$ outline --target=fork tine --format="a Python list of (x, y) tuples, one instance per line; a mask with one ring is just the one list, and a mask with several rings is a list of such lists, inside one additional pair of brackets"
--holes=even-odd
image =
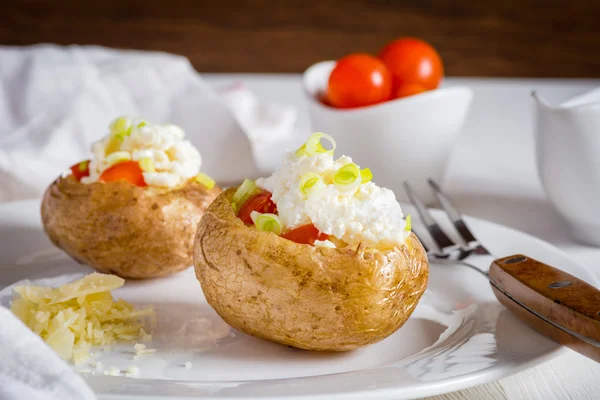
[(443, 192), (438, 184), (432, 179), (428, 179), (428, 183), (433, 190), (436, 197), (441, 207), (446, 213), (448, 215), (459, 234), (466, 244), (478, 241), (476, 239), (468, 228), (461, 216), (461, 213), (448, 196)]
[(417, 197), (409, 183), (405, 180), (404, 187), (406, 192), (411, 202), (415, 207), (421, 219), (431, 236), (437, 247), (439, 252), (443, 252), (443, 249), (454, 245), (454, 242), (445, 234), (431, 215), (423, 202)]

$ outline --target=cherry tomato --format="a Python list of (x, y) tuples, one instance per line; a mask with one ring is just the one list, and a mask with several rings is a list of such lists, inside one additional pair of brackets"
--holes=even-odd
[(312, 224), (307, 224), (294, 229), (283, 234), (280, 237), (290, 240), (299, 244), (306, 244), (313, 245), (316, 239), (321, 241), (329, 239), (329, 235), (321, 232)]
[(277, 207), (271, 199), (271, 193), (267, 191), (263, 191), (249, 198), (243, 205), (238, 214), (238, 216), (244, 223), (249, 225), (254, 224), (250, 216), (252, 211), (256, 211), (262, 213), (266, 213), (277, 214)]
[(420, 84), (410, 83), (406, 83), (408, 84), (400, 85), (394, 93), (394, 98), (401, 98), (413, 95), (427, 91), (425, 87)]
[(327, 94), (322, 94), (319, 98), (318, 100), (323, 104), (327, 106), (333, 107), (333, 106), (330, 102), (327, 96)]
[(99, 178), (99, 182), (113, 182), (121, 180), (124, 180), (141, 187), (147, 186), (143, 176), (142, 171), (137, 161), (125, 161), (112, 166), (103, 171)]
[(379, 56), (388, 67), (392, 75), (394, 92), (396, 92), (400, 86), (409, 83), (415, 83), (420, 84), (428, 90), (437, 88), (444, 74), (444, 67), (440, 56), (436, 50), (429, 44), (421, 40), (407, 37), (398, 39), (390, 43), (383, 48)]
[(348, 108), (366, 106), (386, 101), (390, 99), (392, 81), (390, 72), (384, 63), (380, 60), (370, 55), (361, 53), (359, 54), (352, 54), (339, 59), (330, 75), (328, 82), (326, 98), (332, 106), (340, 108)]
[(70, 167), (73, 177), (78, 181), (82, 180), (81, 179), (81, 178), (86, 177), (90, 175), (89, 164), (90, 160), (85, 160)]

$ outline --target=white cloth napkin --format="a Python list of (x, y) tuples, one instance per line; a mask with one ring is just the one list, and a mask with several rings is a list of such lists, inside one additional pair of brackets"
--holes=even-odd
[(0, 399), (7, 400), (89, 400), (97, 398), (81, 377), (76, 373), (36, 335), (35, 335), (7, 309), (0, 305)]
[[(241, 84), (218, 93), (205, 84), (186, 58), (169, 54), (111, 50), (99, 47), (39, 45), (27, 47), (0, 47), (0, 202), (29, 198), (39, 198), (50, 183), (71, 165), (89, 157), (91, 143), (108, 133), (108, 123), (119, 115), (139, 116), (157, 123), (171, 123), (181, 126), (202, 154), (202, 169), (224, 186), (239, 181), (245, 177), (254, 178), (265, 171), (256, 155), (274, 142), (289, 138), (293, 132), (296, 116), (295, 108), (262, 102)], [(5, 308), (0, 307), (0, 400), (19, 399), (91, 399), (95, 396), (79, 376), (36, 336)]]
[(258, 166), (254, 152), (274, 139), (285, 139), (291, 134), (296, 117), (294, 108), (262, 103), (247, 89), (241, 86), (227, 90), (221, 95), (212, 90), (201, 78), (186, 58), (169, 54), (111, 50), (100, 47), (38, 45), (27, 47), (0, 47), (0, 202), (16, 199), (40, 197), (45, 187), (59, 174), (71, 165), (89, 157), (91, 143), (107, 133), (110, 121), (120, 115), (140, 116), (157, 123), (171, 123), (181, 126), (186, 132), (186, 137), (199, 148), (203, 159), (202, 169), (223, 185), (234, 183), (246, 177), (255, 178), (266, 171)]

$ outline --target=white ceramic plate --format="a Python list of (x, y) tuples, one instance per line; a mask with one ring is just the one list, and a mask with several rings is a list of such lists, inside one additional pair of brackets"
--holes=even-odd
[[(105, 367), (115, 366), (125, 371), (129, 365), (137, 365), (142, 372), (137, 378), (85, 374), (87, 381), (102, 399), (155, 399), (167, 397), (218, 399), (411, 399), (454, 391), (501, 378), (555, 357), (564, 350), (521, 323), (496, 301), (486, 280), (479, 274), (464, 267), (432, 265), (428, 290), (413, 315), (402, 329), (382, 342), (353, 352), (332, 354), (302, 351), (251, 337), (230, 329), (206, 303), (192, 269), (166, 279), (128, 282), (124, 287), (115, 291), (115, 296), (138, 304), (151, 303), (157, 307), (158, 321), (153, 342), (147, 345), (158, 349), (158, 353), (133, 360), (132, 344), (121, 345), (101, 354), (99, 359)], [(45, 282), (57, 285), (90, 271), (53, 248), (41, 229), (38, 202), (28, 201), (0, 206), (0, 288), (20, 280), (50, 278)], [(483, 242), (500, 257), (520, 252), (559, 267), (595, 285), (594, 276), (571, 261), (566, 254), (539, 239), (486, 221), (468, 218), (468, 223)], [(11, 290), (2, 290), (0, 301), (4, 306), (9, 303)], [(188, 360), (192, 363), (191, 369), (183, 366)]]

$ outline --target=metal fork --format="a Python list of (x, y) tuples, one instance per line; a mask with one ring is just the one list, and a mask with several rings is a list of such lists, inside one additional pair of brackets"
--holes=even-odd
[(442, 209), (450, 220), (459, 237), (459, 241), (455, 242), (445, 233), (419, 198), (408, 182), (404, 182), (405, 190), (431, 238), (431, 241), (418, 234), (419, 239), (426, 249), (428, 257), (442, 263), (460, 263), (484, 275), (489, 281), (498, 300), (508, 308), (518, 317), (532, 327), (553, 340), (577, 351), (600, 363), (600, 291), (594, 287), (563, 271), (520, 254), (497, 259), (480, 243), (466, 225), (458, 209), (434, 180), (428, 178), (428, 183)]
[(408, 182), (404, 182), (405, 190), (411, 202), (417, 211), (432, 240), (425, 240), (415, 232), (426, 249), (429, 256), (443, 262), (445, 261), (458, 262), (490, 278), (486, 270), (495, 258), (475, 237), (464, 222), (458, 209), (434, 180), (428, 178), (428, 184), (432, 189), (439, 204), (451, 221), (460, 238), (460, 243), (453, 242), (434, 219), (426, 206), (416, 194)]

